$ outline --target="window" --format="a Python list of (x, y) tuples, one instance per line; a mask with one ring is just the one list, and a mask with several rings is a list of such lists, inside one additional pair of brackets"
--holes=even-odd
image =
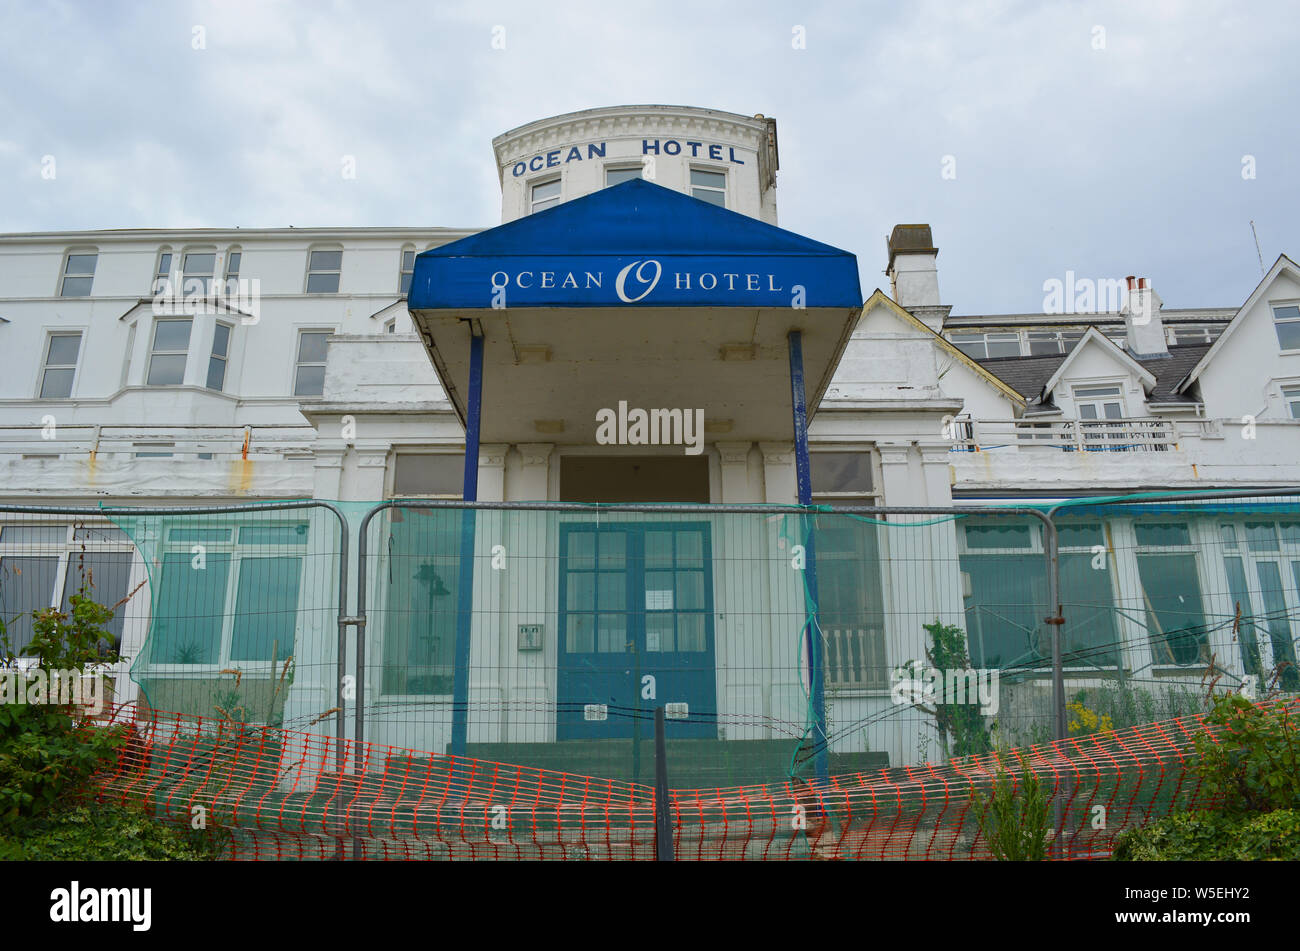
[(1073, 387), (1073, 394), (1077, 411), (1077, 417), (1081, 420), (1122, 419), (1125, 415), (1120, 385), (1102, 386)]
[(242, 251), (237, 245), (228, 250), (225, 264), (224, 285), (228, 296), (236, 296), (237, 292), (240, 269), (242, 261)]
[(154, 294), (163, 294), (171, 279), (171, 270), (173, 255), (169, 247), (164, 247), (159, 253), (153, 287)]
[(454, 652), (458, 613), (458, 580), (460, 567), (460, 517), (453, 511), (398, 508), (389, 510), (379, 560), (388, 562), (379, 566), (376, 600), (384, 606), (383, 653), (380, 691), (386, 695), (451, 695), (454, 681)]
[(561, 182), (559, 177), (545, 182), (540, 182), (532, 185), (530, 191), (530, 213), (534, 213), (559, 203), (561, 198)]
[(177, 385), (183, 383), (192, 322), (188, 319), (169, 319), (155, 321), (154, 336), (146, 382), (150, 386)]
[[(17, 652), (30, 643), (33, 633), (32, 612), (58, 605), (65, 611), (70, 610), (70, 597), (86, 586), (96, 601), (111, 607), (127, 595), (134, 549), (126, 535), (115, 527), (59, 524), (10, 524), (0, 525), (0, 614), (6, 625), (12, 648)], [(126, 612), (124, 607), (118, 609), (105, 628), (120, 641)]]
[[(162, 563), (147, 664), (152, 667), (238, 666), (253, 662), (251, 673), (269, 672), (271, 660), (281, 663), (294, 655), (299, 615), (302, 568), (309, 535), (307, 524), (242, 526), (233, 545), (231, 529), (170, 529)], [(191, 543), (200, 540), (206, 547), (203, 571), (193, 568)]]
[(614, 168), (605, 168), (605, 183), (606, 187), (616, 185), (634, 179), (641, 179), (643, 170), (642, 165), (628, 167)]
[(1027, 333), (1030, 356), (1045, 355), (1050, 355), (1070, 352), (1084, 335), (1082, 331), (1031, 331)]
[(1294, 419), (1300, 419), (1300, 385), (1293, 385), (1291, 386), (1283, 386), (1281, 390), (1284, 402), (1286, 403), (1290, 417)]
[[(816, 521), (816, 556), (820, 604), (819, 619), (825, 638), (825, 670), (828, 685), (835, 689), (869, 688), (880, 689), (888, 686), (888, 670), (885, 643), (886, 626), (878, 525), (846, 515), (822, 515)], [(865, 451), (822, 451), (810, 453), (813, 503), (835, 505), (877, 505), (871, 454)]]
[(811, 487), (813, 496), (825, 500), (841, 500), (862, 505), (875, 504), (876, 491), (874, 485), (871, 453), (864, 451), (816, 451), (810, 453)]
[[(964, 578), (967, 632), (973, 664), (1002, 669), (1031, 669), (1049, 666), (1052, 654), (1051, 629), (1041, 621), (1050, 612), (1047, 603), (1047, 570), (1040, 528), (1036, 522), (1006, 518), (984, 521), (966, 519), (961, 537), (965, 545), (959, 561)], [(1106, 544), (1101, 523), (1060, 522), (1058, 538), (1062, 591), (1071, 592), (1062, 629), (1063, 662), (1066, 666), (1086, 668), (1115, 667), (1120, 661), (1117, 616), (1110, 572), (1093, 569), (1094, 546)]]
[(404, 296), (408, 294), (413, 275), (416, 253), (414, 248), (401, 250), (401, 262), (399, 278), (399, 293)]
[(1022, 355), (1019, 333), (954, 333), (951, 338), (952, 343), (969, 356), (976, 359), (1016, 356)]
[(232, 328), (227, 324), (219, 322), (215, 324), (213, 344), (208, 367), (206, 383), (207, 388), (220, 392), (223, 389), (228, 361), (230, 337)]
[(216, 257), (215, 251), (200, 250), (202, 251), (186, 251), (183, 256), (182, 279), (181, 293), (185, 296), (206, 296), (212, 289)]
[(97, 251), (68, 253), (61, 281), (60, 297), (84, 297), (90, 294), (97, 262)]
[(1221, 329), (1215, 325), (1176, 325), (1171, 327), (1172, 341), (1176, 345), (1212, 343), (1219, 333)]
[(693, 197), (706, 201), (719, 207), (725, 207), (726, 183), (726, 173), (699, 169), (690, 169), (690, 193)]
[(384, 327), (384, 332), (387, 334), (391, 334), (396, 332), (396, 318), (393, 318), (385, 322)]
[(464, 479), (464, 455), (449, 453), (396, 453), (394, 461), (393, 497), (429, 496), (454, 499), (462, 498)]
[(1136, 556), (1142, 605), (1139, 616), (1144, 618), (1156, 665), (1188, 665), (1209, 663), (1208, 633), (1198, 569), (1198, 556), (1192, 545), (1190, 530), (1187, 523), (1136, 523), (1135, 530), (1138, 551)]
[(40, 389), (40, 399), (62, 399), (71, 397), (75, 372), (78, 360), (81, 338), (81, 333), (52, 333), (48, 341)]
[[(1239, 643), (1245, 672), (1259, 677), (1262, 684), (1282, 664), (1279, 686), (1288, 691), (1300, 690), (1300, 671), (1297, 667), (1293, 626), (1294, 619), (1300, 616), (1300, 522), (1290, 519), (1275, 521), (1248, 520), (1236, 523), (1226, 522), (1219, 526), (1225, 549), (1224, 564), (1228, 579), (1233, 617), (1240, 608)], [(1239, 535), (1245, 538), (1244, 552), (1235, 542)], [(1270, 655), (1263, 654), (1263, 644), (1270, 646)]]
[(340, 283), (342, 249), (314, 250), (309, 253), (309, 264), (306, 285), (306, 293), (338, 293)]
[(301, 331), (299, 337), (293, 392), (295, 396), (319, 396), (323, 394), (323, 385), (325, 374), (328, 343), (332, 331)]
[(1273, 307), (1275, 326), (1281, 349), (1286, 350), (1293, 350), (1300, 349), (1300, 305), (1291, 304)]

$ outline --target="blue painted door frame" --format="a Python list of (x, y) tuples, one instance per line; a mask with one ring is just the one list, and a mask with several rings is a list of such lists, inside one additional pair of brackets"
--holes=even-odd
[(665, 722), (668, 737), (716, 738), (716, 682), (710, 525), (706, 523), (623, 523), (599, 526), (586, 522), (560, 525), (559, 618), (557, 636), (557, 739), (651, 736), (655, 706), (686, 703), (686, 719), (670, 718)]

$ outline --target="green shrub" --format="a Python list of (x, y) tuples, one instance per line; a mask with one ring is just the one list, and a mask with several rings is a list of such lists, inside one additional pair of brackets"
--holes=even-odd
[(1197, 738), (1195, 768), (1201, 779), (1201, 796), (1219, 803), (1224, 814), (1239, 816), (1282, 809), (1300, 810), (1300, 739), (1294, 701), (1288, 701), (1261, 707), (1237, 693), (1217, 696), (1206, 722), (1221, 728), (1217, 737), (1203, 736)]
[(1147, 826), (1121, 833), (1117, 838), (1113, 858), (1120, 861), (1181, 861), (1300, 860), (1300, 810), (1281, 809), (1247, 816), (1231, 816), (1216, 812), (1184, 812), (1165, 817)]
[(1046, 858), (1048, 821), (1048, 796), (1041, 780), (1021, 758), (1019, 780), (999, 767), (990, 795), (986, 797), (976, 793), (975, 798), (980, 831), (996, 859), (1007, 861), (1040, 861)]
[(0, 835), (0, 861), (122, 861), (145, 860), (193, 861), (214, 859), (223, 855), (228, 840), (221, 830), (199, 832), (155, 821), (138, 809), (106, 804), (90, 804), (50, 812), (25, 824), (19, 833), (11, 836)]
[[(979, 705), (975, 703), (952, 703), (937, 699), (932, 712), (939, 730), (941, 743), (950, 756), (962, 756), (990, 752), (993, 748), (993, 740)], [(940, 686), (947, 671), (963, 671), (971, 669), (965, 633), (960, 627), (944, 624), (936, 618), (935, 623), (922, 625), (930, 635), (932, 645), (927, 651), (928, 660), (940, 676)], [(951, 748), (947, 741), (951, 735)]]

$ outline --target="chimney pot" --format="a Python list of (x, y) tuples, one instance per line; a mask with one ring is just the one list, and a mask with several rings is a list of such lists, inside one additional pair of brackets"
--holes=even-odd
[(1136, 276), (1126, 276), (1126, 282), (1127, 288), (1130, 292), (1134, 289), (1136, 280)]

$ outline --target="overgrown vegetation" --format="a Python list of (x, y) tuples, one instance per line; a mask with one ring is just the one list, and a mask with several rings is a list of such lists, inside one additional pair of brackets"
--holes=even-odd
[(93, 600), (88, 583), (69, 599), (70, 611), (49, 608), (33, 612), (33, 640), (16, 653), (0, 618), (0, 671), (13, 692), (0, 705), (0, 859), (155, 859), (207, 857), (217, 847), (215, 836), (199, 841), (189, 831), (157, 823), (139, 811), (87, 802), (92, 776), (113, 761), (130, 736), (125, 725), (107, 727), (91, 723), (91, 712), (65, 698), (30, 689), (53, 671), (75, 671), (79, 678), (104, 677), (96, 668), (119, 661), (115, 640), (107, 628), (119, 604), (109, 608)]
[(1297, 704), (1293, 699), (1261, 707), (1235, 692), (1215, 697), (1206, 723), (1219, 728), (1218, 736), (1198, 736), (1194, 768), (1201, 781), (1200, 793), (1211, 809), (1173, 814), (1141, 829), (1124, 832), (1117, 839), (1114, 857), (1120, 860), (1197, 860), (1300, 859), (1300, 728), (1297, 724)]
[[(948, 756), (962, 756), (990, 752), (993, 748), (992, 738), (978, 702), (946, 702), (941, 690), (931, 712), (939, 731), (941, 746)], [(926, 654), (930, 664), (938, 672), (940, 685), (948, 681), (948, 671), (966, 671), (971, 669), (965, 633), (960, 627), (944, 624), (937, 618), (933, 623), (922, 625), (932, 640)]]
[(975, 801), (981, 834), (996, 859), (1006, 861), (1040, 861), (1046, 859), (1049, 798), (1041, 780), (1031, 769), (1023, 757), (1018, 754), (1020, 770), (1015, 777), (1000, 766), (989, 796), (975, 794)]

